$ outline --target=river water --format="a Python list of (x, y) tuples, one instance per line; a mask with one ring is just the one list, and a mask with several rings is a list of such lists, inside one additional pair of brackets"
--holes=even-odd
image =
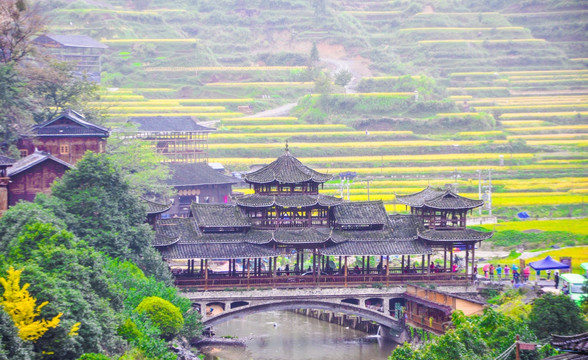
[(206, 356), (204, 360), (342, 360), (382, 360), (387, 358), (396, 345), (392, 342), (385, 342), (378, 336), (372, 335), (291, 312), (283, 311), (256, 313), (240, 319), (234, 319), (214, 327), (217, 339), (223, 336), (233, 336), (244, 342), (246, 346), (213, 346), (200, 349)]

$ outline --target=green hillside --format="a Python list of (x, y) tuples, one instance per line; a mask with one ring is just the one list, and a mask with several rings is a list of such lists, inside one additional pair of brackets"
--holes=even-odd
[[(357, 171), (358, 178), (351, 190), (351, 199), (367, 200), (365, 179), (372, 181), (370, 199), (382, 199), (390, 211), (404, 211), (395, 205), (395, 194), (409, 193), (429, 184), (459, 183), (461, 190), (476, 197), (478, 171), (492, 169), (495, 213), (508, 218), (520, 211), (527, 211), (532, 217), (585, 216), (584, 196), (588, 191), (586, 172), (588, 137), (588, 5), (581, 0), (554, 1), (327, 1), (162, 1), (158, 0), (114, 1), (94, 0), (52, 1), (41, 3), (51, 21), (50, 32), (91, 35), (109, 46), (104, 59), (101, 99), (93, 105), (107, 107), (108, 122), (113, 126), (132, 115), (186, 115), (219, 127), (210, 137), (210, 161), (221, 162), (231, 171), (246, 170), (251, 164), (266, 163), (280, 154), (287, 139), (294, 154), (316, 168), (336, 174), (342, 171)], [(241, 118), (247, 106), (255, 113), (289, 103), (298, 104), (291, 110), (267, 117)], [(321, 72), (333, 75), (345, 68), (354, 76), (347, 88), (331, 83)], [(313, 42), (322, 61), (309, 61)], [(335, 182), (327, 192), (340, 193)]]

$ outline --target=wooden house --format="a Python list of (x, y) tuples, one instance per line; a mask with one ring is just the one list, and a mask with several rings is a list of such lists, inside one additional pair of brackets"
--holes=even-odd
[(188, 163), (197, 162), (202, 162), (206, 163), (208, 159), (208, 134), (216, 129), (197, 124), (190, 116), (151, 116), (147, 117), (131, 117), (128, 122), (137, 126), (136, 130), (123, 130), (125, 136), (148, 141), (155, 147), (158, 152), (166, 156), (169, 162), (184, 162)]
[(8, 187), (8, 206), (14, 206), (19, 200), (32, 201), (38, 193), (49, 193), (52, 184), (54, 180), (62, 176), (68, 169), (72, 168), (72, 165), (46, 152), (40, 151), (35, 152), (19, 160), (7, 169), (7, 175), (10, 180)]
[(229, 203), (232, 191), (232, 185), (239, 183), (239, 179), (222, 174), (203, 163), (170, 163), (169, 166), (173, 174), (171, 179), (166, 182), (177, 190), (177, 194), (173, 201), (173, 205), (167, 214), (182, 216), (188, 216), (191, 203)]
[(85, 74), (91, 80), (99, 83), (100, 79), (102, 59), (102, 55), (107, 46), (85, 35), (68, 35), (46, 34), (40, 36), (33, 40), (35, 44), (44, 48), (52, 55), (56, 58), (61, 61), (73, 63), (77, 71), (81, 74)]
[(15, 162), (15, 160), (8, 157), (2, 156), (0, 154), (0, 217), (3, 212), (7, 210), (8, 206), (8, 189), (9, 181), (8, 172), (8, 168), (12, 166)]
[(110, 134), (109, 130), (101, 126), (90, 123), (80, 114), (68, 108), (61, 114), (50, 120), (32, 127), (27, 133), (22, 135), (17, 144), (23, 158), (37, 150), (46, 152), (70, 164), (74, 164), (89, 150), (98, 153), (105, 152), (106, 140)]

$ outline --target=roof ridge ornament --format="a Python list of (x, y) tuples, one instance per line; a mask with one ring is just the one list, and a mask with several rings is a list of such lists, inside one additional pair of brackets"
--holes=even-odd
[(288, 141), (287, 139), (285, 142), (285, 154), (287, 155), (291, 154), (289, 152)]

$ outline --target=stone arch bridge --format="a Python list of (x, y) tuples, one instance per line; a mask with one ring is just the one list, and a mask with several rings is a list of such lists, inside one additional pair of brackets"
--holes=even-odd
[[(266, 311), (303, 309), (324, 310), (358, 316), (363, 319), (373, 321), (379, 324), (384, 330), (382, 334), (402, 343), (407, 337), (403, 319), (399, 319), (394, 308), (397, 303), (404, 304), (403, 295), (406, 289), (403, 285), (384, 289), (366, 288), (316, 289), (283, 289), (240, 291), (218, 291), (194, 292), (185, 294), (192, 302), (194, 307), (200, 311), (205, 329), (232, 319)], [(444, 292), (462, 293), (476, 290), (472, 288), (464, 286), (437, 287)]]

